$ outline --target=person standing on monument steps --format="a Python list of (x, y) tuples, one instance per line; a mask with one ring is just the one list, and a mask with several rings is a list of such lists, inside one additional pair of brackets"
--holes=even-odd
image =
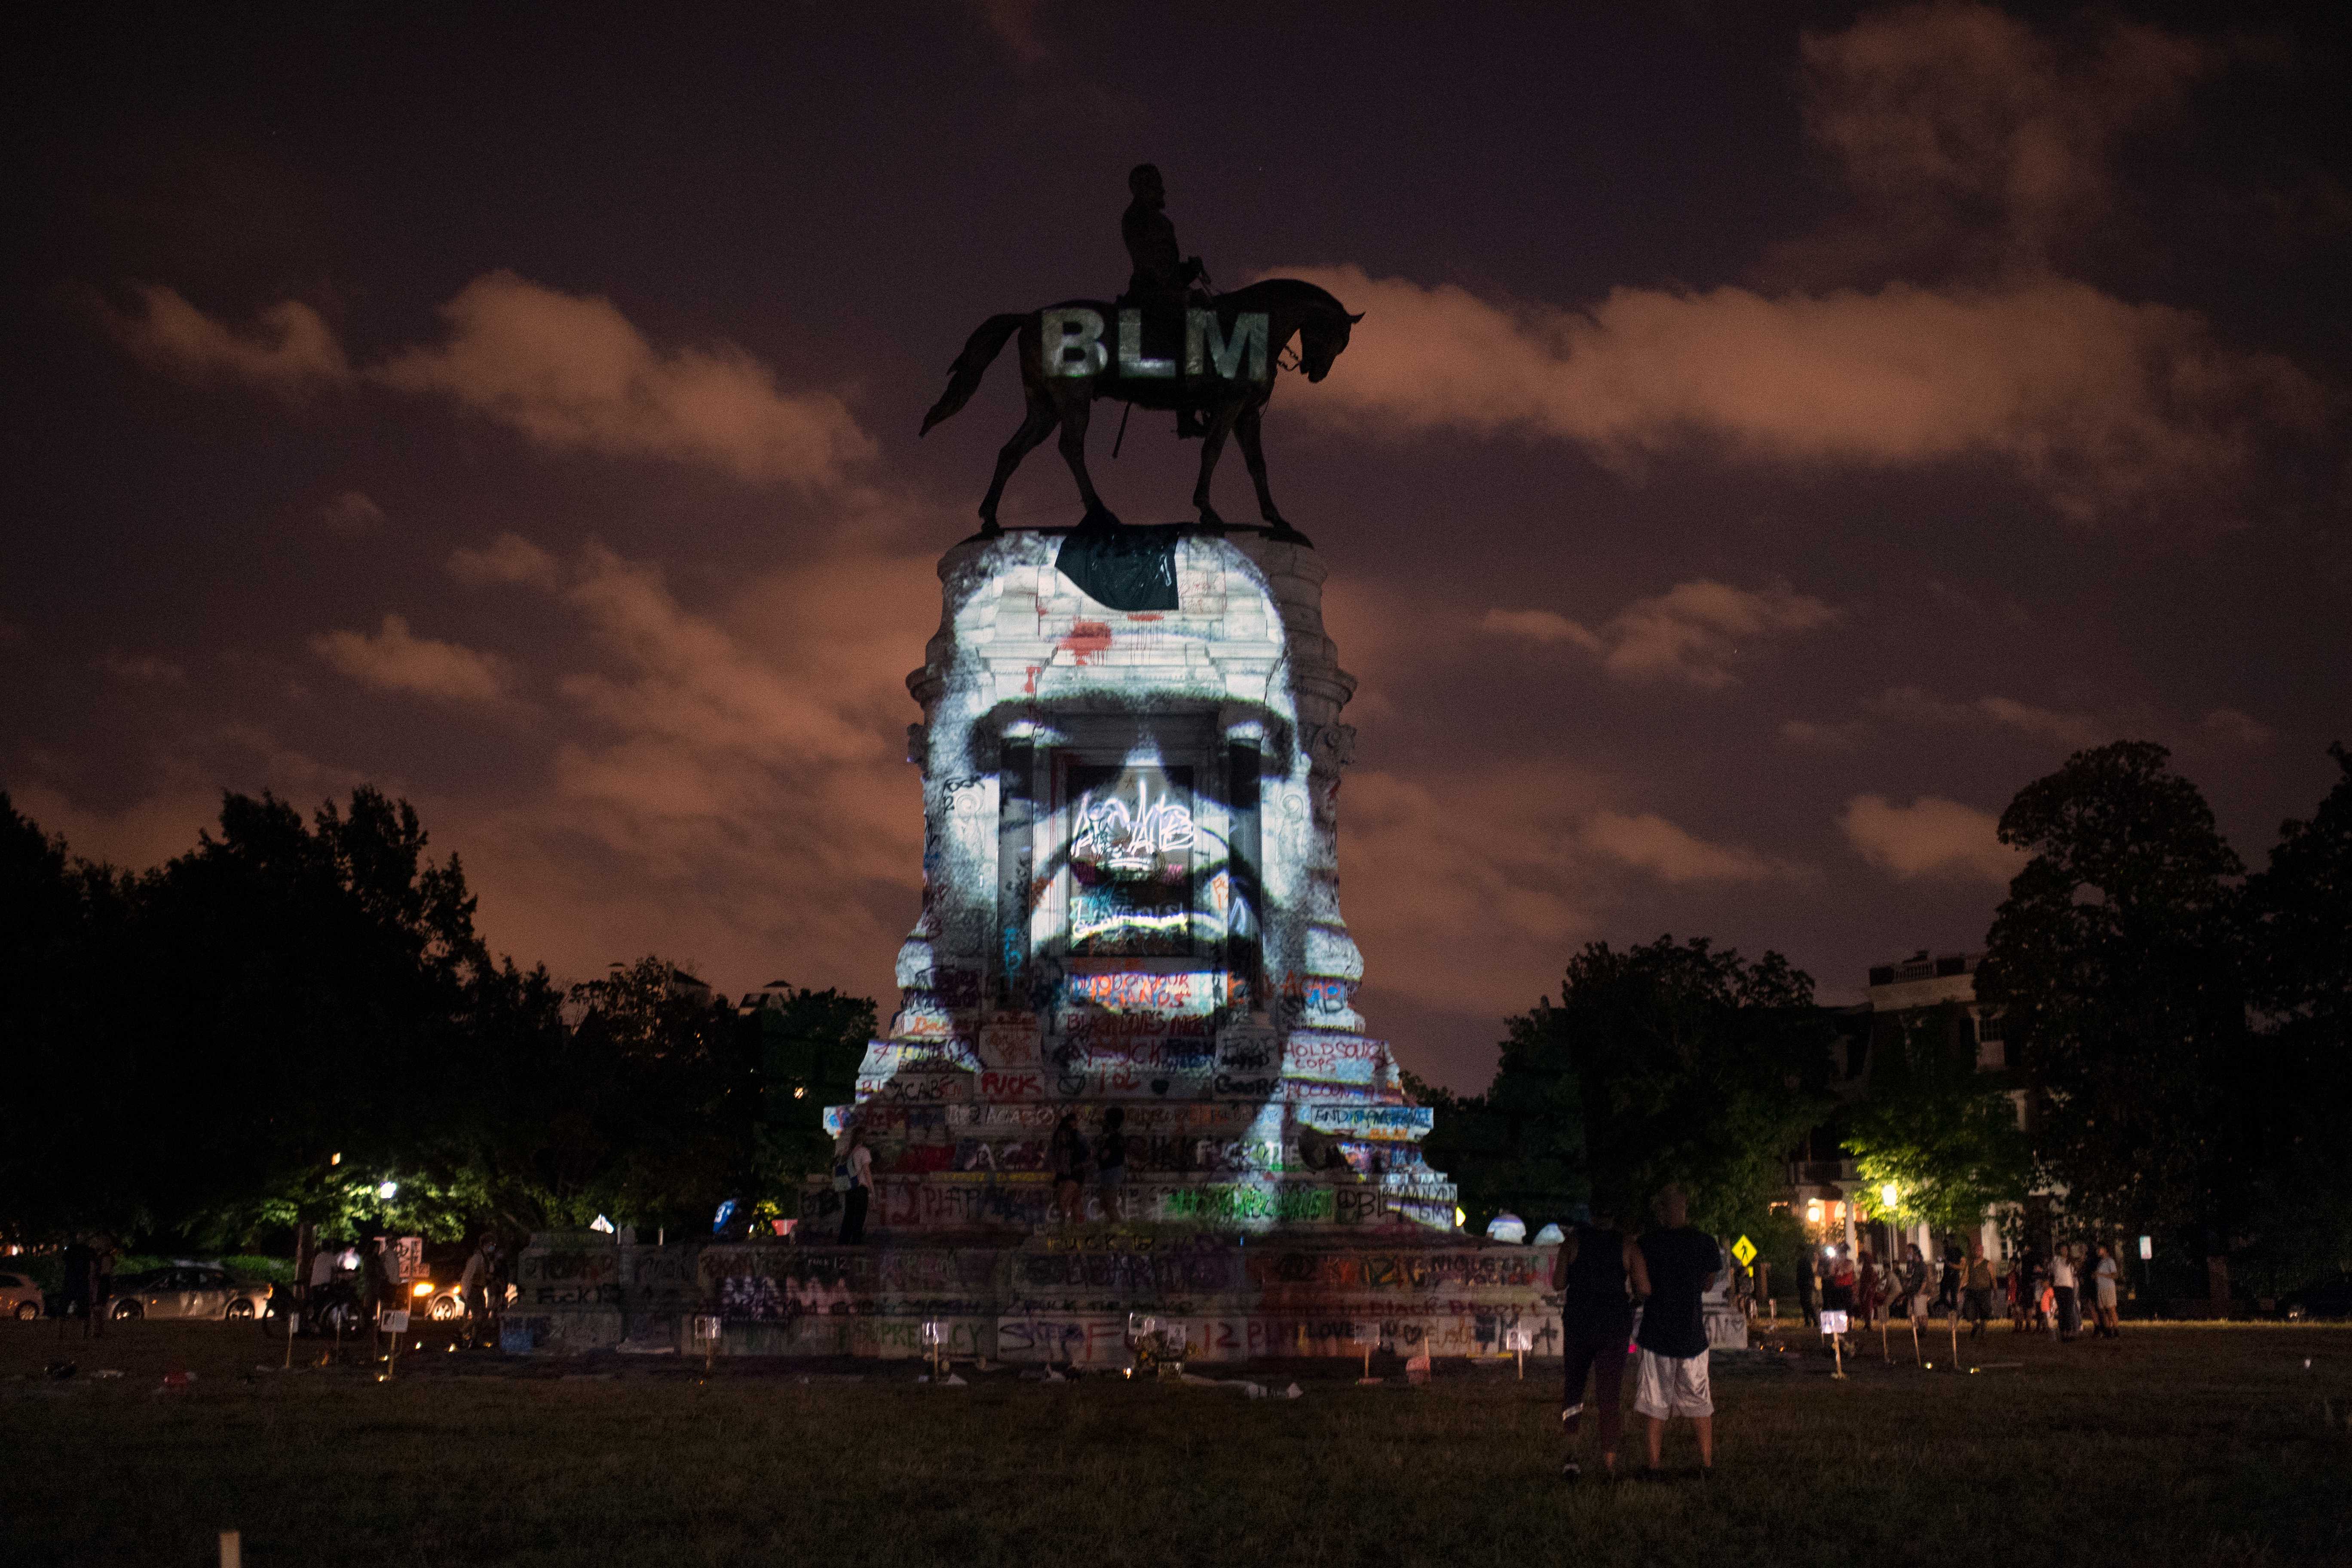
[(1702, 1296), (1724, 1264), (1715, 1238), (1687, 1223), (1687, 1200), (1679, 1187), (1668, 1187), (1657, 1199), (1657, 1214), (1664, 1227), (1643, 1233), (1630, 1257), (1634, 1293), (1647, 1298), (1638, 1335), (1636, 1411), (1649, 1419), (1647, 1444), (1648, 1474), (1657, 1476), (1665, 1423), (1675, 1415), (1691, 1418), (1698, 1439), (1702, 1478), (1712, 1475), (1714, 1456), (1713, 1410)]
[(1622, 1391), (1627, 1342), (1632, 1333), (1632, 1303), (1628, 1293), (1633, 1246), (1604, 1215), (1574, 1225), (1563, 1238), (1553, 1262), (1551, 1288), (1563, 1294), (1561, 1315), (1565, 1377), (1561, 1420), (1572, 1450), (1562, 1467), (1562, 1478), (1573, 1482), (1582, 1472), (1573, 1449), (1580, 1429), (1587, 1376), (1591, 1376), (1603, 1472), (1613, 1479), (1622, 1426)]
[(1115, 1106), (1104, 1111), (1102, 1134), (1097, 1144), (1096, 1174), (1097, 1191), (1106, 1219), (1115, 1223), (1123, 1222), (1123, 1190), (1127, 1176), (1128, 1139), (1123, 1131), (1124, 1110)]
[[(1126, 290), (1117, 303), (1144, 309), (1148, 331), (1155, 315), (1172, 315), (1179, 321), (1191, 301), (1190, 286), (1206, 280), (1205, 269), (1200, 257), (1183, 258), (1171, 222), (1165, 214), (1166, 195), (1161, 174), (1153, 163), (1140, 163), (1129, 171), (1129, 183), (1132, 198), (1122, 217), (1122, 237), (1133, 268)], [(1179, 408), (1179, 437), (1191, 438), (1205, 434), (1195, 409)]]
[(872, 1155), (866, 1144), (863, 1126), (853, 1126), (842, 1162), (849, 1184), (844, 1194), (844, 1214), (838, 1238), (841, 1245), (857, 1245), (863, 1243), (863, 1232), (870, 1203), (872, 1174)]
[(1087, 1173), (1089, 1150), (1074, 1113), (1064, 1112), (1048, 1143), (1049, 1164), (1054, 1178), (1055, 1205), (1064, 1224), (1076, 1224), (1082, 1216), (1083, 1185)]

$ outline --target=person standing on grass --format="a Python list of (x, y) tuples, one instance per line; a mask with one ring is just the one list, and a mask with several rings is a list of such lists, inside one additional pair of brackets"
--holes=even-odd
[(2105, 1243), (2097, 1247), (2097, 1261), (2093, 1270), (2096, 1321), (2095, 1335), (2102, 1338), (2119, 1339), (2117, 1296), (2118, 1266), (2111, 1248)]
[(1937, 1301), (1937, 1311), (1948, 1318), (1958, 1315), (1961, 1292), (1965, 1284), (1966, 1258), (1958, 1242), (1948, 1240), (1944, 1247)]
[(1877, 1310), (1883, 1300), (1883, 1278), (1873, 1253), (1866, 1246), (1860, 1249), (1856, 1269), (1855, 1307), (1860, 1319), (1859, 1328), (1864, 1331), (1875, 1324)]
[(1713, 1414), (1702, 1297), (1724, 1264), (1714, 1237), (1687, 1224), (1687, 1201), (1679, 1187), (1670, 1187), (1658, 1198), (1657, 1212), (1664, 1228), (1643, 1232), (1629, 1258), (1635, 1294), (1647, 1298), (1638, 1335), (1636, 1411), (1649, 1419), (1647, 1440), (1648, 1474), (1658, 1474), (1665, 1423), (1677, 1415), (1692, 1420), (1699, 1446), (1702, 1477), (1712, 1476), (1714, 1458)]
[(863, 1126), (853, 1126), (849, 1134), (849, 1144), (844, 1158), (850, 1184), (844, 1195), (844, 1215), (839, 1235), (840, 1245), (859, 1245), (863, 1243), (865, 1225), (870, 1203), (872, 1177), (872, 1155), (866, 1145)]
[(2058, 1247), (2053, 1257), (2051, 1279), (2055, 1309), (2053, 1328), (2061, 1342), (2072, 1342), (2079, 1334), (2078, 1278), (2074, 1265), (2072, 1243)]
[(1605, 1215), (1572, 1225), (1555, 1256), (1550, 1288), (1560, 1293), (1565, 1384), (1560, 1420), (1572, 1449), (1562, 1468), (1563, 1479), (1573, 1482), (1582, 1473), (1573, 1447), (1579, 1435), (1588, 1373), (1591, 1379), (1603, 1469), (1613, 1479), (1622, 1426), (1622, 1389), (1627, 1343), (1633, 1330), (1629, 1283), (1632, 1272), (1633, 1246)]
[(1822, 1310), (1851, 1312), (1853, 1307), (1855, 1276), (1845, 1245), (1841, 1242), (1829, 1249), (1823, 1272), (1823, 1286), (1821, 1303)]
[(491, 1305), (488, 1295), (494, 1276), (498, 1273), (498, 1246), (493, 1235), (486, 1231), (478, 1239), (477, 1247), (467, 1258), (460, 1278), (460, 1294), (466, 1315), (466, 1337), (469, 1343), (487, 1342), (495, 1347), (497, 1338), (491, 1328)]
[(1801, 1317), (1808, 1330), (1818, 1327), (1820, 1305), (1820, 1275), (1818, 1256), (1809, 1243), (1801, 1250), (1796, 1279), (1796, 1289)]
[(1969, 1258), (1962, 1288), (1966, 1315), (1971, 1321), (1970, 1335), (1971, 1341), (1982, 1339), (1990, 1318), (1995, 1279), (1991, 1264), (1984, 1258), (1981, 1240), (1972, 1240), (1969, 1246)]
[(1915, 1242), (1907, 1247), (1908, 1255), (1900, 1267), (1906, 1313), (1916, 1331), (1925, 1325), (1927, 1320), (1932, 1299), (1929, 1288), (1929, 1266), (1920, 1247)]

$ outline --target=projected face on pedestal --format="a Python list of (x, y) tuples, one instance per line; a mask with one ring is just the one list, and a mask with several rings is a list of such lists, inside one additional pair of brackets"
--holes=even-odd
[(1137, 762), (1115, 767), (1072, 765), (1068, 776), (1071, 803), (1069, 952), (1075, 956), (1178, 955), (1193, 952), (1192, 910), (1197, 834), (1191, 767)]

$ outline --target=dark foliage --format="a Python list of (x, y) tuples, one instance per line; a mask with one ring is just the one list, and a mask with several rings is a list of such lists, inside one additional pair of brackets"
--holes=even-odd
[[(457, 857), (436, 864), (414, 809), (365, 787), (308, 820), (274, 797), (226, 796), (217, 832), (164, 867), (133, 877), (77, 862), (0, 797), (0, 1014), (19, 1111), (0, 1148), (0, 1228), (35, 1238), (104, 1229), (126, 1239), (221, 1247), (313, 1222), (333, 1236), (375, 1223), (446, 1237), (485, 1224), (513, 1231), (584, 1222), (599, 1213), (649, 1227), (703, 1225), (723, 1198), (773, 1199), (798, 1176), (782, 1163), (808, 1150), (772, 1137), (768, 1071), (783, 1068), (760, 1017), (743, 1016), (668, 961), (653, 957), (563, 994), (543, 971), (494, 961), (473, 927), (474, 903)], [(771, 995), (824, 1071), (813, 1091), (844, 1097), (856, 1061), (843, 1040), (872, 1022), (871, 1003), (782, 988)], [(789, 1102), (778, 1124), (803, 1134), (821, 1103)]]
[[(1622, 952), (1591, 943), (1568, 964), (1559, 1005), (1545, 997), (1532, 1012), (1512, 1019), (1496, 1077), (1484, 1097), (1441, 1104), (1431, 1155), (1486, 1212), (1507, 1206), (1535, 1225), (1588, 1201), (1598, 1213), (1643, 1224), (1651, 1198), (1671, 1183), (1686, 1188), (1695, 1221), (1722, 1230), (1758, 1229), (1780, 1180), (1783, 1155), (1822, 1114), (1832, 1032), (1813, 1001), (1811, 979), (1771, 952), (1752, 964), (1701, 938), (1682, 943), (1666, 937)], [(1449, 1110), (1462, 1127), (1447, 1131)]]
[(2002, 840), (2032, 851), (1990, 931), (1978, 995), (2004, 1015), (2011, 1050), (2032, 1096), (2030, 1129), (2040, 1185), (2061, 1193), (2068, 1224), (2178, 1236), (2216, 1260), (2231, 1258), (2267, 1294), (2322, 1270), (2352, 1250), (2352, 1184), (2341, 1158), (2352, 1093), (2347, 1061), (2352, 993), (2352, 771), (2340, 746), (2331, 752), (2346, 773), (2309, 822), (2287, 822), (2266, 870), (2247, 880), (2195, 784), (2169, 772), (2166, 749), (2148, 742), (2120, 742), (2082, 753), (2021, 792), (2000, 821)]

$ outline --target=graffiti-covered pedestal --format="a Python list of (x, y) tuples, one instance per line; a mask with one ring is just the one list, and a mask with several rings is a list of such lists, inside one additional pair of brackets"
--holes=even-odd
[[(926, 783), (925, 905), (898, 960), (901, 1007), (862, 1066), (855, 1103), (828, 1110), (830, 1128), (864, 1127), (877, 1171), (870, 1226), (904, 1244), (912, 1233), (1026, 1235), (1050, 1221), (1049, 1139), (1069, 1112), (1091, 1141), (1118, 1111), (1129, 1149), (1119, 1219), (1223, 1234), (1390, 1231), (1451, 1234), (1455, 1191), (1420, 1154), (1430, 1112), (1406, 1102), (1392, 1057), (1352, 1007), (1363, 965), (1339, 911), (1335, 810), (1354, 734), (1339, 718), (1353, 687), (1321, 625), (1322, 565), (1310, 547), (1254, 532), (1172, 528), (1070, 533), (1019, 531), (959, 544), (941, 562), (945, 614), (909, 686), (925, 717), (909, 733)], [(1091, 1185), (1087, 1217), (1110, 1218)]]

